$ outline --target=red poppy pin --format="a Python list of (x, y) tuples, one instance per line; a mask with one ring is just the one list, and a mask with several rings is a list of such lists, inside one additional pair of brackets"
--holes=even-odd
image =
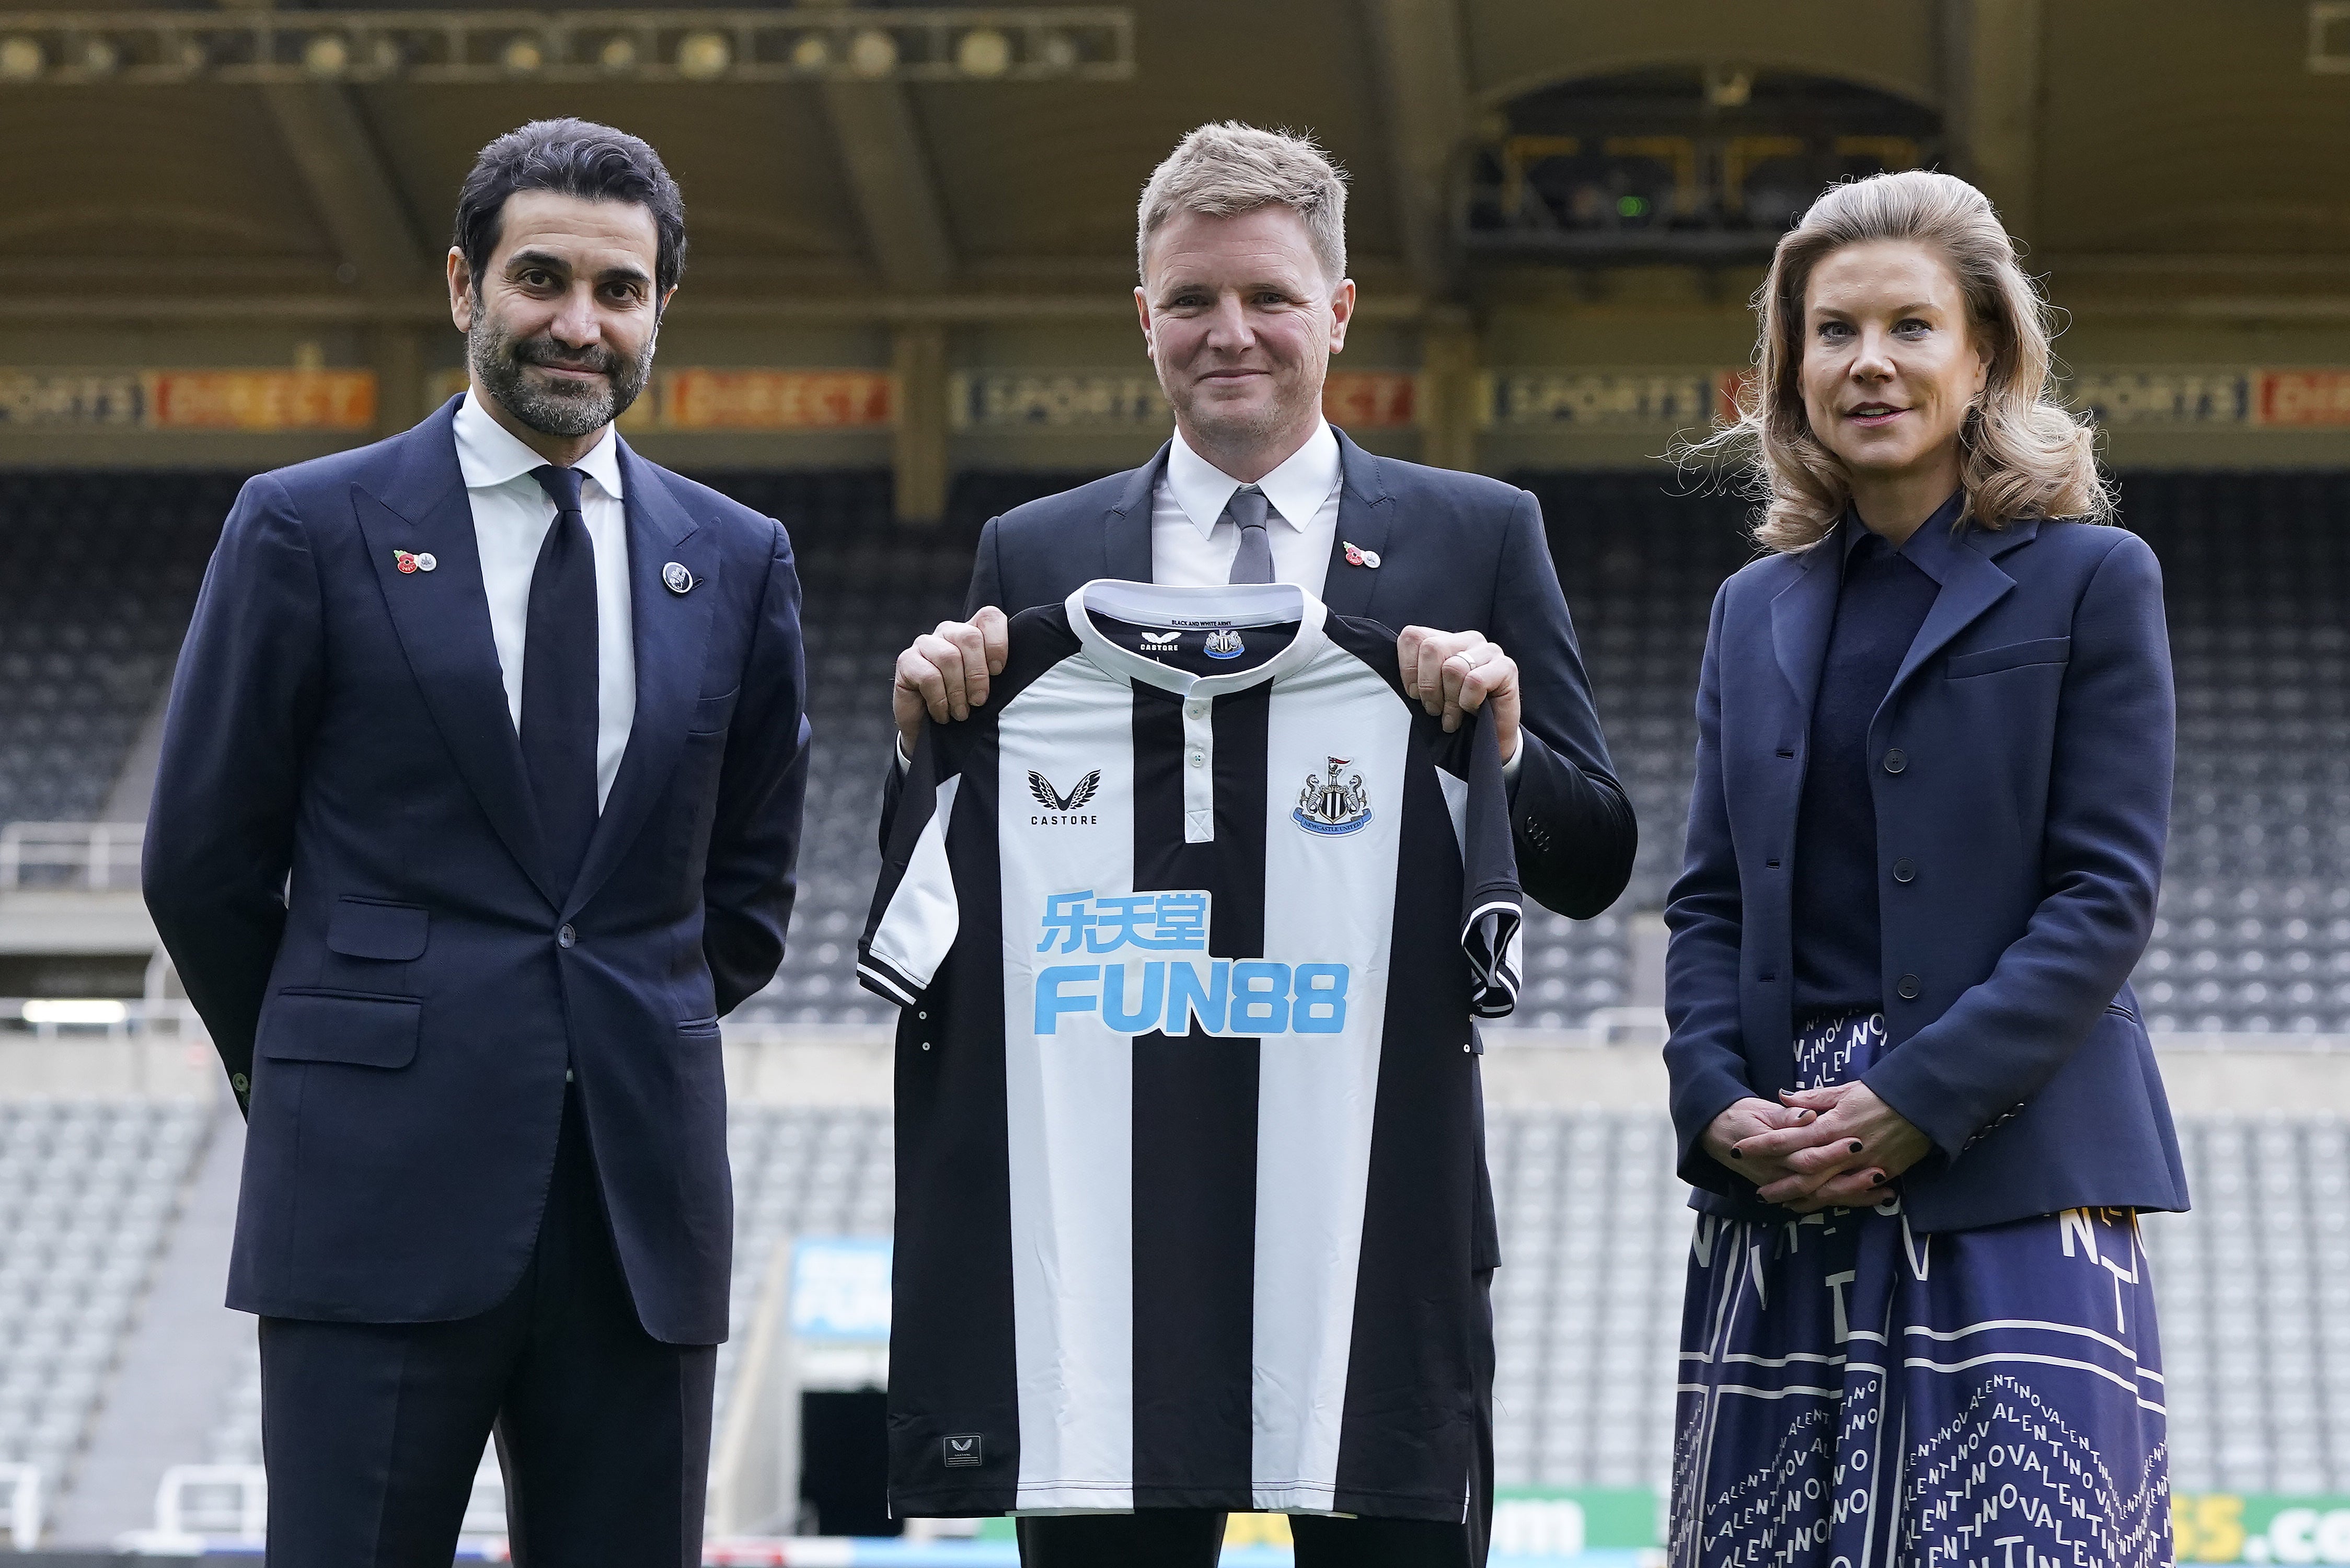
[(1361, 566), (1375, 570), (1380, 566), (1381, 558), (1378, 552), (1362, 549), (1350, 542), (1342, 541), (1345, 561), (1351, 566)]
[(396, 550), (394, 553), (397, 568), (402, 575), (412, 575), (420, 568), (415, 554), (402, 550)]

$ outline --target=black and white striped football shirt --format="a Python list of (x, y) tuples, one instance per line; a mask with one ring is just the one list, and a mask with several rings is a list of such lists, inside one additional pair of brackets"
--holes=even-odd
[(1471, 1261), (1482, 1148), (1473, 1017), (1506, 1014), (1514, 1001), (1520, 905), (1498, 748), (1475, 716), (1452, 735), (1402, 694), (1393, 633), (1338, 617), (1292, 585), (1183, 588), (1102, 581), (1012, 620), (1008, 666), (969, 722), (930, 728), (916, 749), (858, 963), (864, 983), (902, 1006), (896, 1072), (898, 1206), (889, 1428), (893, 1509), (902, 1516), (1196, 1506), (1460, 1520), (1472, 1473), (1473, 1367), (1487, 1333)]

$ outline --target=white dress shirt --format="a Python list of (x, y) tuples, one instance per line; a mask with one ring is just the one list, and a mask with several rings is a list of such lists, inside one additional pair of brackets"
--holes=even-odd
[[(1153, 581), (1163, 586), (1216, 586), (1227, 583), (1240, 544), (1240, 528), (1222, 515), (1240, 483), (1192, 451), (1179, 430), (1174, 435), (1165, 471), (1154, 488), (1151, 529)], [(1326, 421), (1321, 422), (1300, 449), (1256, 483), (1270, 503), (1266, 529), (1275, 580), (1298, 586), (1318, 598), (1322, 596), (1337, 522), (1343, 477), (1339, 445)]]
[[(531, 473), (547, 462), (481, 410), (469, 391), (454, 413), (454, 443), (474, 523), (484, 586), (511, 719), (520, 732), (529, 592), (538, 554), (556, 515), (556, 505)], [(583, 474), (582, 512), (594, 552), (597, 588), (599, 676), (597, 772), (599, 811), (609, 794), (630, 735), (636, 696), (627, 527), (617, 440), (608, 426), (601, 440), (575, 465)]]

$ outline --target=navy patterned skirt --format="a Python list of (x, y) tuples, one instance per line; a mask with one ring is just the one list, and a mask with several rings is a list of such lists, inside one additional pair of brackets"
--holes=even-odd
[[(2075, 1210), (1963, 1232), (1913, 1233), (1896, 1196), (1871, 1209), (1835, 1210), (1769, 1223), (1698, 1217), (1681, 1335), (1670, 1533), (1672, 1568), (1772, 1564), (1790, 1568), (2146, 1568), (2172, 1562), (2166, 1424), (2151, 1283), (2133, 1211)], [(1856, 1078), (1875, 1063), (1886, 1041), (1881, 1013), (1818, 1019), (1797, 1040), (1798, 1085), (1808, 1088)]]

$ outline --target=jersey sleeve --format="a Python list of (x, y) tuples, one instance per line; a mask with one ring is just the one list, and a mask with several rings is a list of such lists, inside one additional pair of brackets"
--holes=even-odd
[(926, 727), (916, 747), (891, 825), (890, 838), (865, 932), (858, 944), (858, 978), (866, 989), (901, 1006), (910, 1005), (929, 987), (958, 935), (960, 910), (947, 846), (962, 777), (959, 762), (938, 742), (936, 727)]
[(1503, 1018), (1514, 1010), (1521, 975), (1523, 903), (1516, 868), (1508, 798), (1496, 737), (1487, 718), (1481, 713), (1465, 717), (1461, 729), (1442, 737), (1436, 763), (1464, 868), (1461, 939), (1471, 972), (1471, 1012), (1480, 1018)]

